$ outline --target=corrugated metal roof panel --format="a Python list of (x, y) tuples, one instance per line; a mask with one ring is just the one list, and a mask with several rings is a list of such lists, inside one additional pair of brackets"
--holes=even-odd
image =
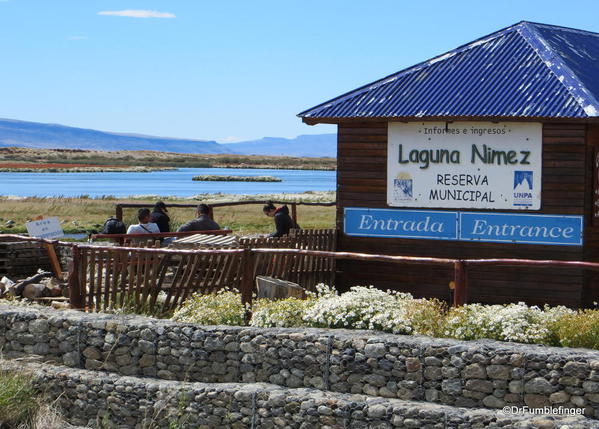
[(304, 119), (382, 118), (475, 117), (538, 118), (583, 118), (599, 116), (599, 34), (526, 22), (521, 22), (442, 55), (350, 92), (299, 114)]

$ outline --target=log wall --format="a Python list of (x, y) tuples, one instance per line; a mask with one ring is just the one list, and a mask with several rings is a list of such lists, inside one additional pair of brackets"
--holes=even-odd
[[(585, 243), (583, 247), (571, 246), (510, 244), (390, 238), (349, 237), (343, 234), (343, 211), (345, 207), (389, 208), (386, 203), (387, 123), (355, 122), (338, 124), (337, 226), (341, 233), (338, 239), (338, 250), (396, 255), (462, 258), (518, 258), (596, 261), (599, 250), (599, 218), (592, 228), (586, 228), (591, 222), (593, 147), (587, 143), (587, 124), (552, 123), (543, 125), (543, 154), (542, 205), (537, 214), (585, 215)], [(561, 304), (578, 307), (589, 304), (598, 298), (595, 277), (575, 269), (509, 268), (481, 268), (469, 270), (469, 302), (502, 303), (523, 301), (529, 304)], [(446, 268), (417, 266), (398, 267), (379, 263), (360, 263), (353, 261), (339, 261), (336, 284), (343, 290), (353, 285), (368, 285), (410, 292), (416, 296), (450, 299), (449, 283), (453, 278), (453, 272)], [(599, 126), (589, 131), (595, 146), (599, 148)]]

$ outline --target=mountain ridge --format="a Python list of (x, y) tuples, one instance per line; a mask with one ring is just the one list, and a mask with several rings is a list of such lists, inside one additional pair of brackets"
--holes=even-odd
[(276, 155), (318, 157), (336, 157), (336, 134), (305, 134), (292, 138), (266, 137), (259, 139), (233, 143), (221, 143), (211, 140), (163, 137), (139, 134), (103, 131), (51, 123), (43, 123), (4, 118), (0, 118), (0, 147), (23, 147), (43, 149), (78, 149), (112, 151), (121, 150), (150, 150), (183, 153), (262, 155)]

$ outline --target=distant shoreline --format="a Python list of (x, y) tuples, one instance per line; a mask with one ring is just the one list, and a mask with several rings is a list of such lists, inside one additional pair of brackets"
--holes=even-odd
[(0, 147), (0, 168), (8, 168), (12, 172), (23, 172), (27, 169), (43, 172), (40, 168), (50, 168), (53, 173), (57, 164), (62, 168), (74, 170), (80, 168), (116, 169), (137, 168), (143, 167), (152, 169), (205, 168), (264, 169), (299, 170), (332, 171), (336, 170), (336, 159), (324, 157), (320, 158), (302, 157), (221, 154), (196, 154), (150, 151), (110, 151), (67, 149), (42, 149), (7, 147)]
[(277, 177), (271, 176), (243, 176), (221, 175), (200, 175), (192, 177), (192, 181), (213, 181), (236, 182), (280, 182), (283, 180)]

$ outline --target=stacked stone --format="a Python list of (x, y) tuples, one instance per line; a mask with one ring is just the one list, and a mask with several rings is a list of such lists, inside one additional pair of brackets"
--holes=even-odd
[(24, 307), (0, 307), (0, 347), (5, 357), (13, 358), (35, 354), (67, 366), (107, 371), (130, 376), (144, 376), (167, 380), (184, 380), (209, 383), (268, 383), (291, 388), (310, 388), (348, 394), (364, 394), (373, 397), (430, 402), (460, 407), (502, 408), (508, 406), (581, 408), (588, 417), (599, 418), (599, 352), (486, 341), (462, 341), (381, 334), (365, 331), (302, 329), (264, 329), (237, 327), (205, 327), (143, 317), (84, 313), (72, 311), (40, 310)]
[(29, 363), (0, 362), (0, 370), (25, 370), (33, 375), (34, 383), (45, 393), (46, 397), (61, 408), (66, 419), (72, 423), (92, 427), (108, 427), (197, 428), (204, 429), (227, 428), (237, 429), (254, 428), (268, 429), (278, 427), (309, 429), (321, 427), (336, 428), (451, 428), (470, 429), (486, 427), (566, 429), (599, 428), (599, 423), (580, 416), (568, 417), (518, 416), (500, 415), (490, 410), (474, 410), (427, 403), (417, 404), (397, 399), (374, 398), (364, 395), (352, 395), (305, 388), (291, 389), (268, 384), (251, 383), (247, 384), (229, 383), (218, 384), (181, 382), (122, 376), (116, 374)]

